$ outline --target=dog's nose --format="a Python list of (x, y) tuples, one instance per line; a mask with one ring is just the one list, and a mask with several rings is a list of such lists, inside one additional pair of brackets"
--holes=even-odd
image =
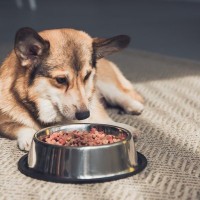
[(76, 112), (75, 115), (76, 119), (81, 120), (86, 119), (90, 116), (90, 112), (88, 111), (84, 111), (82, 112)]

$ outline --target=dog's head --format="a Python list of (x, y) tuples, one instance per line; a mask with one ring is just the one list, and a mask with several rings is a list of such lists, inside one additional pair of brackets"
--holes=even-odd
[(90, 104), (92, 100), (95, 89), (96, 62), (100, 59), (114, 52), (116, 52), (126, 47), (130, 43), (130, 38), (125, 35), (116, 36), (108, 39), (92, 38), (87, 34), (81, 31), (70, 29), (47, 30), (39, 33), (30, 28), (22, 28), (16, 33), (15, 42), (15, 52), (19, 62), (19, 67), (23, 68), (25, 72), (28, 87), (27, 92), (27, 99), (34, 103), (34, 104), (39, 120), (45, 123), (50, 123), (58, 121), (63, 118), (70, 120), (76, 119), (80, 120), (88, 118), (90, 114)]

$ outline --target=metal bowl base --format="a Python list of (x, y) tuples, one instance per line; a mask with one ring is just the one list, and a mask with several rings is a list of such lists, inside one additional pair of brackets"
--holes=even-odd
[(137, 174), (143, 170), (147, 165), (147, 160), (145, 156), (138, 152), (137, 153), (138, 161), (138, 165), (139, 166), (135, 167), (135, 171), (126, 173), (124, 174), (116, 175), (108, 177), (102, 178), (84, 179), (68, 178), (58, 177), (46, 174), (41, 173), (36, 171), (31, 168), (28, 167), (28, 161), (27, 163), (28, 156), (27, 154), (21, 157), (18, 163), (18, 167), (19, 171), (25, 175), (36, 179), (41, 180), (52, 182), (63, 183), (93, 183), (110, 181), (124, 178)]

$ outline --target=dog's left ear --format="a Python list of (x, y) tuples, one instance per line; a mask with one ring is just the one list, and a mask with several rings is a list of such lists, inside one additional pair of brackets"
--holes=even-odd
[(20, 61), (22, 66), (29, 66), (40, 61), (42, 57), (48, 53), (50, 45), (50, 43), (42, 38), (36, 31), (30, 28), (26, 27), (25, 27), (18, 30), (15, 37), (15, 42), (14, 49), (16, 54)]
[(93, 44), (94, 52), (96, 56), (97, 59), (99, 59), (111, 54), (115, 52), (117, 52), (127, 47), (131, 40), (129, 36), (125, 35), (119, 35), (114, 37), (106, 39), (98, 38), (94, 38), (93, 40)]

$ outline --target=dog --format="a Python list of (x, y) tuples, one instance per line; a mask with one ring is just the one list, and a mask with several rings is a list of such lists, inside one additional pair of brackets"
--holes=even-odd
[(45, 30), (39, 33), (31, 28), (25, 27), (18, 30), (15, 36), (14, 48), (3, 62), (0, 71), (0, 132), (6, 137), (13, 139), (17, 139), (18, 147), (22, 150), (29, 151), (32, 139), (35, 132), (44, 127), (61, 124), (74, 123), (103, 123), (120, 126), (129, 130), (136, 136), (135, 129), (131, 126), (113, 121), (108, 115), (100, 99), (102, 96), (109, 104), (120, 106), (126, 113), (139, 114), (144, 110), (144, 99), (133, 87), (131, 83), (126, 79), (114, 63), (103, 58), (106, 56), (119, 51), (127, 47), (130, 42), (130, 37), (126, 35), (119, 35), (108, 39), (102, 38), (93, 38), (86, 33), (82, 31), (71, 29), (63, 29)]

